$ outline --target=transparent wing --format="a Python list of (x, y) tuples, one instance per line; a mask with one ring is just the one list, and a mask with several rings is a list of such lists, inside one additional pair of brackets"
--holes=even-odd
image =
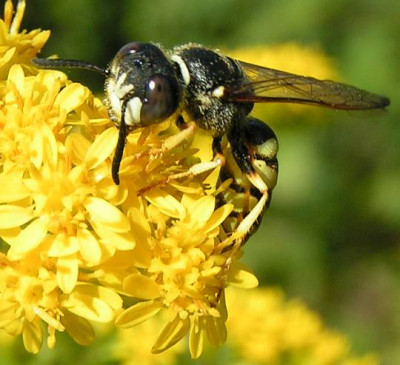
[(266, 68), (240, 61), (238, 61), (248, 78), (248, 82), (235, 86), (228, 86), (224, 87), (223, 98), (224, 100), (236, 102), (275, 102), (296, 103), (318, 105), (328, 107), (335, 109), (354, 110), (373, 109), (383, 108), (391, 103), (388, 98), (362, 90), (352, 86), (327, 80), (322, 81), (314, 78), (297, 75), (277, 70)]

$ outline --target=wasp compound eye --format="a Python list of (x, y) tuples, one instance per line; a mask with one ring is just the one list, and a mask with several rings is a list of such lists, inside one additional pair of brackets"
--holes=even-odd
[(117, 54), (119, 56), (123, 56), (136, 52), (140, 51), (142, 44), (138, 42), (132, 42), (130, 43), (129, 43), (120, 48), (120, 49)]
[(170, 116), (176, 109), (179, 103), (179, 88), (175, 79), (162, 75), (157, 75), (150, 79), (146, 86), (145, 97), (143, 100), (141, 111), (141, 121), (145, 124), (164, 119)]

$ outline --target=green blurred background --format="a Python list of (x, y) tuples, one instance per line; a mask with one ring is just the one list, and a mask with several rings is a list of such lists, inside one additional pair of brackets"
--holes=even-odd
[[(197, 42), (212, 47), (233, 48), (260, 44), (271, 45), (292, 42), (305, 46), (319, 46), (333, 61), (342, 81), (391, 97), (392, 104), (386, 113), (349, 113), (324, 110), (319, 113), (287, 113), (284, 105), (271, 121), (266, 114), (264, 119), (273, 127), (280, 141), (280, 175), (271, 206), (260, 229), (246, 246), (244, 259), (255, 271), (263, 284), (282, 287), (289, 297), (300, 297), (314, 310), (321, 313), (327, 325), (348, 335), (356, 353), (379, 351), (385, 364), (400, 364), (400, 133), (400, 88), (400, 2), (396, 0), (285, 0), (254, 0), (250, 1), (236, 0), (133, 0), (117, 1), (95, 0), (42, 0), (29, 2), (23, 28), (51, 29), (52, 35), (42, 55), (57, 54), (61, 57), (79, 59), (105, 65), (122, 45), (130, 41), (156, 41), (168, 47), (188, 42)], [(100, 90), (102, 86), (102, 76), (84, 73), (70, 73), (72, 78)], [(99, 363), (91, 357), (105, 344), (97, 342), (98, 348), (81, 357), (82, 363)]]

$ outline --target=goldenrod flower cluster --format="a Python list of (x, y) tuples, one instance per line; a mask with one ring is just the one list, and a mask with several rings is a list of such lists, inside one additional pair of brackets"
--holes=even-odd
[[(319, 316), (312, 312), (299, 300), (287, 300), (279, 289), (259, 289), (248, 292), (238, 289), (227, 289), (227, 302), (233, 304), (228, 306), (229, 314), (227, 325), (230, 337), (228, 344), (238, 352), (240, 357), (253, 364), (280, 364), (357, 365), (378, 365), (378, 360), (372, 353), (361, 357), (354, 357), (351, 353), (351, 348), (346, 338), (337, 332), (327, 329), (323, 324)], [(243, 340), (243, 334), (246, 334), (246, 340)], [(247, 320), (242, 320), (243, 316)]]
[[(228, 318), (225, 301), (225, 289), (230, 283), (247, 288), (257, 287), (257, 280), (247, 268), (237, 262), (240, 252), (220, 243), (232, 232), (224, 232), (221, 225), (233, 210), (231, 203), (219, 206), (215, 197), (222, 188), (214, 176), (192, 176), (167, 183), (166, 178), (174, 173), (184, 172), (197, 161), (210, 159), (210, 140), (198, 133), (194, 139), (163, 153), (153, 154), (152, 150), (159, 151), (165, 140), (176, 132), (171, 121), (129, 133), (121, 168), (121, 186), (114, 185), (109, 171), (119, 131), (110, 121), (105, 105), (83, 85), (69, 81), (64, 73), (51, 70), (39, 70), (30, 64), (51, 36), (48, 31), (20, 31), (26, 1), (20, 0), (15, 10), (11, 0), (5, 1), (4, 17), (0, 23), (0, 328), (14, 336), (21, 335), (27, 352), (38, 353), (45, 337), (50, 348), (55, 347), (57, 331), (65, 331), (80, 345), (89, 345), (96, 337), (91, 322), (114, 323), (123, 329), (141, 324), (133, 330), (121, 330), (116, 357), (129, 363), (135, 355), (141, 364), (173, 363), (183, 350), (181, 339), (187, 334), (191, 357), (196, 358), (202, 354), (204, 337), (214, 346), (224, 343), (227, 337), (226, 323)], [(297, 303), (285, 304), (281, 295), (271, 291), (255, 291), (250, 295), (230, 293), (229, 344), (243, 359), (256, 363), (274, 363), (290, 351), (302, 357), (298, 363), (358, 365), (376, 364), (373, 358), (348, 360), (348, 346), (343, 337), (324, 330), (318, 318)], [(160, 353), (176, 344), (172, 349), (160, 355), (149, 355), (144, 343), (151, 343), (152, 353)]]
[[(257, 285), (257, 280), (244, 268), (236, 265), (232, 250), (220, 245), (220, 225), (231, 212), (232, 204), (217, 206), (215, 196), (216, 186), (204, 181), (205, 177), (192, 177), (166, 184), (166, 177), (175, 172), (184, 172), (196, 160), (195, 149), (190, 147), (190, 141), (161, 154), (153, 154), (151, 150), (160, 150), (164, 140), (174, 132), (170, 121), (129, 134), (121, 168), (121, 185), (116, 187), (110, 176), (111, 162), (117, 139), (118, 129), (109, 121), (105, 106), (83, 85), (71, 82), (62, 72), (36, 69), (30, 63), (44, 45), (50, 35), (48, 31), (19, 32), (26, 1), (19, 0), (15, 15), (12, 0), (6, 0), (4, 20), (0, 20), (0, 94), (1, 99), (0, 126), (0, 236), (3, 244), (0, 259), (0, 327), (14, 335), (22, 335), (26, 350), (35, 353), (39, 351), (44, 337), (42, 323), (47, 325), (47, 341), (49, 348), (55, 345), (57, 331), (67, 331), (79, 344), (89, 344), (95, 337), (90, 321), (112, 322), (118, 314), (116, 324), (127, 328), (147, 320), (162, 310), (168, 313), (165, 325), (153, 346), (153, 352), (161, 352), (178, 342), (189, 332), (191, 355), (197, 357), (201, 355), (204, 333), (217, 346), (226, 339), (224, 289), (231, 278), (247, 287)], [(121, 312), (125, 297), (132, 297), (126, 310)]]
[[(226, 298), (229, 315), (227, 322), (227, 330), (229, 334), (225, 347), (217, 352), (206, 346), (206, 358), (218, 359), (229, 359), (229, 364), (256, 364), (275, 365), (282, 364), (301, 365), (305, 364), (322, 365), (379, 365), (376, 355), (371, 353), (361, 356), (354, 356), (349, 343), (343, 335), (324, 326), (319, 316), (312, 312), (299, 300), (287, 300), (279, 289), (272, 288), (247, 291), (231, 287), (226, 290)], [(118, 340), (114, 346), (114, 356), (125, 365), (131, 365), (139, 363), (147, 365), (170, 364), (177, 364), (185, 353), (185, 348), (181, 344), (159, 355), (154, 355), (150, 353), (154, 332), (157, 331), (157, 321), (162, 318), (155, 318), (128, 330), (118, 331)]]

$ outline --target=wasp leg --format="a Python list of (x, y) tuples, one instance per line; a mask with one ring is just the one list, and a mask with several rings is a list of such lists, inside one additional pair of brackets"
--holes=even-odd
[[(190, 139), (194, 133), (197, 128), (196, 124), (193, 122), (188, 122), (190, 123), (185, 123), (184, 127), (177, 133), (173, 135), (166, 138), (162, 143), (161, 147), (157, 148), (152, 148), (146, 151), (141, 152), (137, 153), (132, 157), (137, 160), (146, 156), (157, 156), (167, 152), (171, 150), (180, 144), (184, 141)], [(119, 186), (119, 178), (118, 174), (121, 161), (122, 157), (123, 150), (126, 142), (126, 126), (121, 119), (119, 139), (118, 138), (117, 146), (113, 161), (112, 168), (112, 174), (114, 182)], [(194, 171), (188, 174), (200, 174), (201, 172), (197, 172), (197, 168), (192, 170)], [(145, 189), (148, 190), (154, 187), (154, 185)], [(160, 185), (167, 183), (169, 182), (167, 180)], [(144, 141), (147, 136), (147, 133), (143, 138)], [(201, 169), (200, 165), (198, 169)]]
[(183, 172), (170, 175), (162, 181), (156, 183), (140, 190), (138, 194), (142, 194), (147, 191), (159, 186), (165, 185), (179, 179), (185, 178), (189, 177), (190, 178), (213, 170), (218, 167), (223, 166), (225, 162), (224, 156), (217, 154), (212, 161), (201, 162), (193, 165), (188, 170)]
[(149, 150), (144, 152), (138, 153), (134, 155), (135, 159), (142, 158), (140, 157), (151, 155), (156, 156), (164, 153), (174, 148), (180, 144), (184, 141), (190, 139), (193, 134), (197, 128), (196, 124), (193, 122), (188, 122), (179, 132), (173, 135), (166, 138), (162, 143), (161, 147), (157, 148), (152, 148)]
[(225, 158), (222, 151), (221, 142), (221, 138), (216, 136), (213, 140), (212, 149), (213, 147), (214, 157), (212, 161), (201, 162), (191, 166), (188, 170), (184, 172), (171, 175), (167, 178), (167, 183), (168, 183), (174, 180), (180, 179), (186, 177), (192, 177), (210, 171), (214, 170), (215, 168), (223, 166), (225, 163)]
[[(213, 170), (224, 165), (225, 161), (221, 146), (221, 138), (216, 136), (213, 140), (213, 145), (214, 157), (212, 161), (208, 161), (196, 163), (187, 170), (183, 172), (172, 174), (167, 177), (163, 180), (147, 187), (138, 192), (141, 194), (158, 186), (166, 185), (176, 180), (189, 177), (190, 178)], [(184, 140), (189, 138), (193, 134), (197, 127), (195, 123), (192, 122), (185, 124), (185, 129), (180, 132), (176, 135), (169, 137), (165, 140), (164, 148), (161, 152), (165, 152), (173, 148)], [(190, 133), (186, 131), (190, 131)]]
[(257, 173), (252, 174), (248, 174), (246, 175), (249, 180), (258, 184), (261, 197), (257, 203), (240, 223), (230, 237), (221, 243), (220, 248), (226, 247), (232, 244), (232, 242), (237, 242), (238, 246), (241, 246), (247, 238), (250, 232), (255, 230), (254, 226), (259, 224), (258, 222), (265, 210), (269, 201), (270, 197), (269, 191), (267, 185), (263, 183), (262, 179), (260, 177)]
[[(250, 211), (244, 212), (246, 214), (234, 229), (231, 235), (221, 243), (219, 247), (223, 249), (233, 244), (235, 245), (231, 257), (236, 252), (252, 233), (254, 233), (260, 224), (263, 213), (268, 206), (270, 202), (272, 190), (276, 185), (278, 169), (278, 165), (276, 156), (278, 148), (277, 138), (271, 128), (264, 123), (254, 118), (248, 117), (244, 123), (234, 127), (228, 135), (228, 139), (231, 146), (231, 152), (239, 168), (245, 179), (240, 182), (237, 176), (233, 176), (235, 185), (244, 187), (257, 203), (253, 205)], [(251, 188), (247, 187), (245, 182), (246, 178), (250, 184)]]

